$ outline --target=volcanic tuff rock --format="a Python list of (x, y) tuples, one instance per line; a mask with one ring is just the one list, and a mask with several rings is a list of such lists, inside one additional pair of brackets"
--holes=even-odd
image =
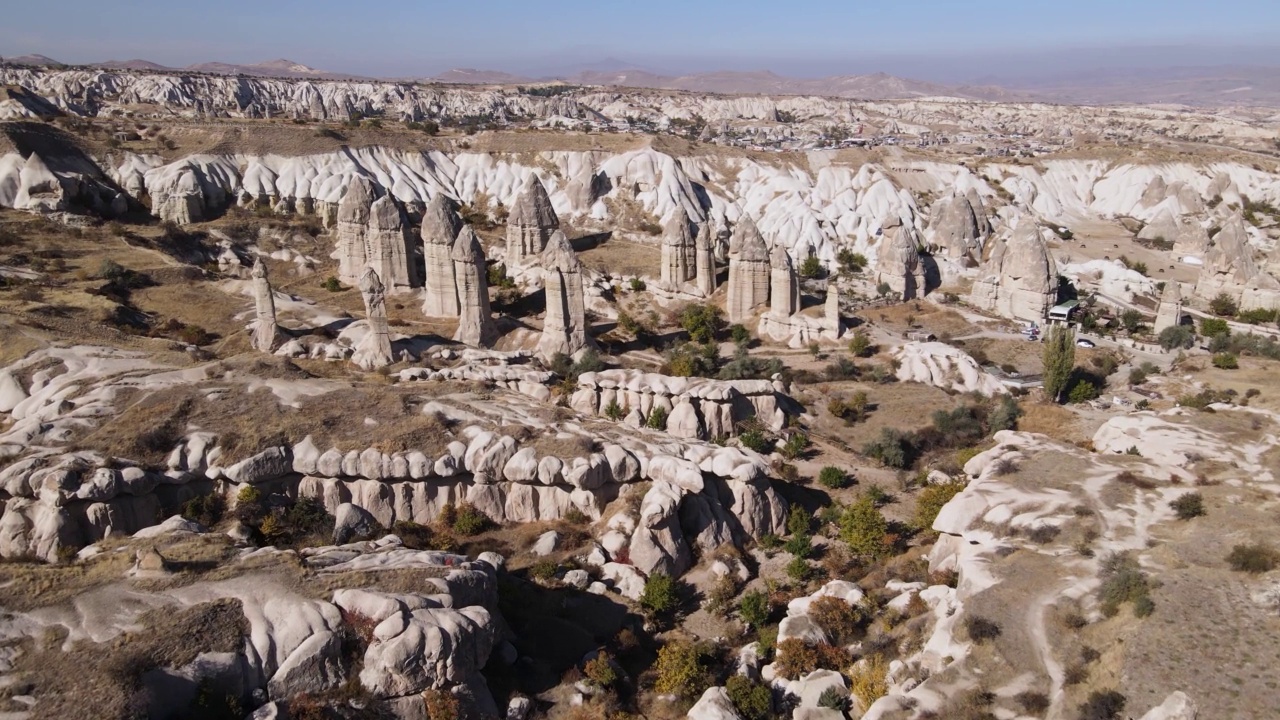
[(1194, 291), (1195, 296), (1207, 301), (1224, 292), (1244, 309), (1280, 307), (1280, 282), (1259, 268), (1254, 259), (1245, 222), (1240, 214), (1236, 212), (1213, 239), (1213, 244), (1206, 255)]
[(965, 194), (955, 193), (937, 201), (931, 209), (932, 217), (925, 235), (931, 252), (959, 263), (965, 267), (976, 265), (982, 254), (982, 248), (991, 231), (984, 204), (975, 189), (970, 188)]
[(970, 294), (970, 302), (977, 307), (1011, 319), (1040, 322), (1057, 300), (1057, 266), (1043, 238), (1040, 227), (1034, 220), (1024, 217), (1016, 223), (1010, 239), (997, 241)]
[(911, 300), (925, 295), (925, 276), (919, 253), (919, 237), (914, 228), (904, 225), (900, 217), (892, 215), (881, 224), (883, 233), (877, 263), (877, 284), (887, 284), (891, 291), (903, 300)]
[(750, 319), (757, 309), (767, 304), (770, 299), (769, 287), (771, 270), (769, 249), (758, 229), (749, 216), (743, 216), (734, 229), (730, 247), (727, 309), (728, 322), (737, 323)]
[(337, 245), (334, 256), (338, 261), (338, 277), (345, 284), (354, 285), (358, 283), (369, 260), (367, 238), (370, 228), (371, 209), (375, 195), (373, 184), (364, 176), (356, 175), (351, 180), (338, 204), (336, 224)]
[(279, 329), (277, 323), (273, 292), (267, 274), (267, 268), (258, 257), (251, 271), (255, 304), (255, 325), (251, 345), (257, 351), (271, 353), (279, 340)]
[(450, 256), (453, 262), (459, 309), (459, 322), (453, 340), (469, 345), (487, 347), (492, 345), (497, 339), (497, 329), (492, 316), (488, 297), (487, 272), (484, 253), (477, 236), (470, 226), (465, 226), (455, 240)]
[(369, 211), (369, 225), (365, 237), (367, 261), (378, 273), (389, 293), (402, 292), (414, 287), (420, 287), (422, 282), (413, 259), (414, 254), (411, 247), (410, 232), (399, 205), (389, 193), (373, 202)]
[(1209, 235), (1201, 224), (1192, 217), (1177, 216), (1167, 208), (1163, 208), (1136, 236), (1142, 240), (1173, 243), (1173, 253), (1179, 257), (1188, 256), (1202, 258), (1209, 247)]
[(777, 244), (770, 254), (771, 279), (770, 284), (770, 304), (769, 313), (776, 318), (786, 318), (796, 313), (800, 309), (799, 286), (796, 272), (789, 254), (783, 246)]
[(352, 358), (354, 363), (363, 369), (370, 370), (391, 364), (394, 360), (392, 354), (390, 334), (385, 305), (385, 289), (376, 271), (372, 268), (366, 268), (359, 281), (359, 286), (366, 309), (367, 323), (367, 332), (356, 348)]
[(583, 267), (563, 232), (557, 230), (551, 237), (542, 256), (541, 263), (545, 271), (544, 280), (546, 300), (546, 311), (542, 333), (538, 347), (538, 355), (548, 361), (559, 352), (570, 357), (588, 345), (583, 288)]
[(530, 173), (509, 213), (507, 221), (507, 247), (506, 262), (509, 268), (515, 269), (523, 265), (527, 257), (541, 254), (546, 247), (551, 235), (559, 229), (560, 224), (545, 188), (536, 174)]
[(673, 213), (665, 226), (662, 243), (660, 277), (664, 286), (674, 290), (695, 277), (697, 262), (693, 237), (691, 236), (689, 219), (686, 212), (681, 207)]
[(421, 232), (425, 270), (425, 284), (423, 314), (429, 317), (458, 317), (460, 309), (453, 262), (451, 255), (453, 245), (463, 226), (452, 199), (440, 192), (427, 205), (422, 219)]
[(1171, 279), (1167, 281), (1156, 311), (1156, 318), (1153, 328), (1157, 334), (1166, 328), (1180, 325), (1182, 318), (1182, 302), (1180, 286), (1179, 282)]
[(702, 223), (695, 240), (695, 269), (696, 273), (695, 282), (697, 288), (704, 296), (709, 297), (715, 292), (717, 285), (717, 271), (715, 261), (715, 251), (710, 220)]

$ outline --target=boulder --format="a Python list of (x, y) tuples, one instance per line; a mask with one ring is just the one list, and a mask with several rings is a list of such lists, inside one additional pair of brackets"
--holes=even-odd
[(687, 715), (688, 720), (742, 720), (741, 716), (737, 711), (724, 687), (712, 687), (707, 689), (689, 711)]
[(348, 502), (340, 504), (334, 512), (335, 524), (333, 535), (334, 544), (341, 545), (356, 539), (365, 539), (370, 538), (379, 533), (382, 528), (372, 514), (360, 507)]

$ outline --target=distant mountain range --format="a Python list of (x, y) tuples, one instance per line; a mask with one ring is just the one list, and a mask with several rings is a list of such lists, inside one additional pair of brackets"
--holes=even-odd
[[(1071, 104), (1180, 104), (1200, 106), (1257, 106), (1280, 107), (1280, 68), (1253, 66), (1198, 67), (1146, 69), (1103, 69), (1063, 76), (993, 79), (966, 85), (947, 85), (881, 73), (810, 78), (785, 77), (769, 71), (724, 71), (679, 75), (662, 74), (611, 58), (547, 77), (528, 77), (497, 70), (454, 69), (415, 81), (457, 84), (502, 85), (559, 82), (584, 85), (658, 89), (727, 94), (810, 95), (876, 100), (946, 97), (994, 101), (1038, 101)], [(284, 58), (251, 64), (208, 62), (181, 68), (169, 67), (143, 59), (91, 63), (84, 67), (153, 72), (186, 72), (322, 80), (374, 80), (365, 76), (320, 70)], [(7, 63), (62, 68), (62, 63), (41, 54), (4, 58)]]

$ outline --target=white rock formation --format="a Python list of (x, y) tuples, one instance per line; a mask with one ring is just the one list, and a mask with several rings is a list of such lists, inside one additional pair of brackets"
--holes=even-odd
[(895, 349), (892, 354), (898, 362), (897, 378), (904, 382), (917, 382), (963, 393), (977, 392), (988, 396), (1007, 393), (1007, 389), (995, 377), (984, 372), (973, 358), (961, 350), (941, 342), (909, 342)]
[(557, 230), (552, 235), (542, 255), (541, 263), (545, 273), (544, 280), (546, 299), (546, 311), (538, 352), (541, 358), (548, 360), (558, 353), (571, 356), (588, 345), (583, 288), (582, 265), (563, 232)]
[(463, 227), (452, 201), (442, 193), (438, 193), (427, 205), (422, 219), (421, 232), (426, 273), (423, 312), (427, 317), (457, 317), (459, 313), (458, 291), (451, 254), (454, 243)]
[(971, 187), (964, 193), (956, 192), (937, 201), (931, 209), (931, 220), (925, 235), (929, 249), (935, 256), (949, 259), (962, 267), (976, 266), (981, 258), (983, 247), (991, 232), (991, 228), (982, 199), (975, 189)]
[(334, 256), (338, 261), (338, 278), (347, 285), (357, 285), (369, 261), (367, 240), (371, 214), (375, 193), (372, 183), (364, 175), (356, 175), (351, 180), (337, 207), (336, 228), (336, 248)]
[(280, 341), (280, 336), (277, 320), (273, 293), (265, 264), (258, 257), (251, 271), (255, 304), (255, 324), (251, 344), (254, 349), (260, 352), (271, 353)]
[(703, 222), (696, 237), (694, 253), (695, 259), (695, 283), (698, 290), (704, 297), (709, 297), (715, 292), (717, 285), (717, 272), (712, 231), (710, 222)]
[(768, 247), (751, 217), (744, 215), (734, 229), (729, 256), (729, 272), (726, 314), (730, 323), (739, 323), (748, 320), (763, 306), (770, 301), (770, 255)]
[(370, 370), (392, 364), (394, 360), (392, 353), (389, 326), (386, 314), (384, 286), (373, 268), (366, 268), (359, 280), (359, 286), (365, 306), (368, 327), (367, 332), (356, 348), (352, 358), (355, 364), (365, 370)]
[(690, 230), (689, 218), (682, 208), (672, 214), (664, 229), (661, 252), (660, 278), (663, 286), (673, 290), (679, 289), (685, 282), (695, 278), (697, 270), (697, 259), (695, 255), (695, 245)]
[(989, 257), (982, 267), (979, 278), (974, 283), (969, 299), (974, 306), (1010, 319), (1041, 322), (1057, 300), (1057, 266), (1044, 240), (1041, 229), (1033, 219), (1023, 217), (1016, 225), (1009, 240), (996, 240)]
[(524, 265), (528, 257), (541, 255), (553, 233), (559, 230), (560, 223), (544, 186), (536, 174), (530, 173), (509, 213), (507, 221), (507, 236), (506, 261), (509, 268), (513, 270)]
[(1177, 280), (1169, 279), (1166, 284), (1157, 308), (1155, 322), (1153, 327), (1156, 334), (1167, 328), (1180, 325), (1182, 320), (1182, 303), (1180, 285)]
[(396, 200), (390, 194), (379, 197), (369, 208), (369, 224), (365, 236), (367, 264), (378, 272), (379, 277), (384, 279), (384, 286), (389, 293), (403, 292), (422, 285), (415, 263), (411, 262), (412, 254), (410, 233), (402, 211)]
[(1247, 227), (1241, 215), (1236, 212), (1213, 239), (1213, 245), (1206, 254), (1193, 294), (1206, 302), (1221, 294), (1225, 294), (1235, 300), (1242, 309), (1269, 308), (1280, 307), (1280, 282), (1260, 268), (1254, 260)]
[(800, 310), (800, 295), (797, 275), (791, 259), (785, 248), (777, 244), (769, 255), (771, 271), (770, 280), (770, 301), (769, 314), (775, 319), (786, 319)]
[(905, 301), (924, 296), (926, 290), (924, 269), (921, 262), (919, 250), (919, 238), (914, 228), (904, 225), (901, 218), (896, 215), (891, 215), (882, 224), (883, 234), (878, 255), (876, 280), (877, 284), (887, 284), (893, 294)]
[(485, 257), (478, 238), (469, 226), (465, 226), (455, 240), (450, 256), (453, 262), (459, 309), (459, 323), (453, 339), (470, 346), (489, 347), (497, 340), (497, 329), (493, 319), (489, 303)]

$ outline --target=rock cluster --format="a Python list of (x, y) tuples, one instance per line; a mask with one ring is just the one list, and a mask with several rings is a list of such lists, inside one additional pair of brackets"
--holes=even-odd
[(904, 382), (918, 382), (961, 393), (975, 392), (988, 396), (1007, 393), (1006, 389), (998, 379), (982, 370), (973, 358), (961, 350), (941, 342), (909, 342), (893, 351), (893, 356), (898, 362), (897, 378)]
[(421, 286), (422, 281), (417, 272), (410, 243), (410, 234), (401, 207), (389, 193), (377, 198), (377, 189), (369, 179), (361, 175), (355, 175), (338, 204), (336, 222), (336, 248), (334, 256), (339, 262), (338, 278), (349, 286), (357, 284), (366, 267), (371, 267), (377, 272), (388, 292), (398, 292)]
[(355, 364), (365, 370), (371, 370), (391, 364), (394, 360), (391, 346), (389, 325), (386, 313), (385, 298), (385, 289), (377, 273), (371, 267), (365, 269), (359, 281), (359, 286), (366, 310), (367, 324), (367, 332), (355, 349), (352, 359)]
[(654, 410), (660, 409), (667, 413), (666, 432), (677, 437), (710, 439), (735, 436), (742, 421), (754, 417), (775, 430), (785, 427), (788, 416), (794, 412), (795, 406), (780, 381), (752, 380), (725, 381), (708, 379), (675, 377), (631, 370), (608, 370), (582, 374), (569, 404), (572, 408), (588, 415), (605, 415), (614, 404), (626, 415), (637, 413), (640, 421), (646, 420)]
[(1195, 296), (1207, 301), (1222, 293), (1230, 297), (1243, 309), (1280, 307), (1280, 282), (1258, 267), (1254, 259), (1245, 222), (1240, 214), (1236, 212), (1214, 237), (1212, 245), (1205, 257), (1194, 291)]
[(334, 256), (338, 261), (338, 278), (347, 285), (356, 285), (368, 263), (368, 254), (366, 240), (375, 193), (372, 183), (364, 176), (358, 175), (352, 178), (338, 205), (336, 220), (336, 248)]
[(563, 232), (557, 230), (551, 237), (542, 256), (546, 302), (546, 311), (543, 328), (538, 347), (538, 355), (548, 361), (557, 354), (571, 356), (587, 346), (586, 324), (582, 265)]
[(889, 286), (890, 292), (904, 300), (911, 300), (923, 296), (926, 290), (924, 269), (920, 259), (918, 234), (913, 227), (904, 224), (899, 216), (893, 215), (882, 223), (882, 237), (877, 257), (877, 268), (876, 283)]
[(507, 229), (506, 264), (513, 270), (526, 264), (527, 258), (540, 255), (544, 250), (553, 233), (559, 230), (560, 224), (545, 188), (536, 174), (530, 173), (507, 217)]
[(251, 344), (254, 349), (260, 352), (272, 353), (280, 339), (273, 294), (266, 267), (259, 257), (251, 270), (255, 306), (255, 324)]
[(729, 256), (729, 272), (726, 314), (730, 323), (746, 322), (761, 307), (770, 301), (770, 254), (767, 244), (753, 221), (745, 215), (734, 229)]
[(488, 297), (487, 272), (485, 257), (478, 238), (470, 226), (465, 226), (455, 240), (450, 256), (453, 262), (459, 311), (459, 323), (453, 339), (466, 345), (488, 347), (497, 340), (497, 328), (493, 320)]
[(1178, 258), (1187, 257), (1202, 258), (1209, 248), (1209, 235), (1203, 226), (1192, 217), (1176, 215), (1167, 208), (1159, 211), (1155, 218), (1141, 229), (1137, 235), (1138, 239), (1147, 241), (1172, 243), (1173, 252)]
[(931, 209), (931, 220), (926, 232), (929, 250), (936, 256), (949, 259), (963, 267), (976, 266), (981, 258), (983, 247), (992, 230), (982, 200), (974, 188), (962, 194), (957, 192), (936, 202)]
[(969, 299), (974, 306), (1011, 319), (1037, 322), (1042, 321), (1057, 300), (1057, 266), (1045, 242), (1040, 228), (1034, 220), (1025, 217), (1015, 225), (1010, 240), (997, 240), (972, 289)]

